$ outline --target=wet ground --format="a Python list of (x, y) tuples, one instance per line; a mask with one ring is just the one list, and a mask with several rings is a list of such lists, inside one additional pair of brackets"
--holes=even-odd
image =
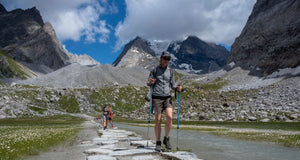
[(73, 142), (69, 142), (62, 145), (60, 145), (54, 148), (47, 152), (43, 152), (38, 155), (31, 157), (28, 158), (28, 160), (85, 160), (87, 156), (83, 153), (85, 150), (96, 146), (96, 145), (91, 143), (93, 139), (98, 137), (97, 130), (99, 129), (99, 125), (96, 123), (92, 121), (87, 121), (82, 124), (82, 129)]
[[(207, 160), (255, 160), (270, 159), (274, 160), (293, 159), (299, 159), (300, 155), (300, 150), (295, 148), (291, 148), (263, 142), (255, 142), (238, 140), (211, 135), (207, 133), (196, 131), (179, 130), (179, 148), (189, 150), (190, 148), (193, 153), (185, 152), (172, 152), (167, 152), (159, 153), (154, 151), (154, 142), (152, 141), (148, 141), (148, 147), (145, 147), (147, 143), (146, 139), (147, 137), (147, 127), (132, 126), (128, 124), (124, 123), (115, 124), (116, 128), (103, 131), (99, 124), (92, 120), (83, 123), (81, 132), (77, 136), (76, 140), (71, 143), (66, 143), (51, 150), (29, 158), (29, 160), (56, 160), (60, 159), (65, 160), (115, 160), (129, 160), (133, 159), (140, 160), (151, 160), (155, 159), (159, 160), (170, 159), (195, 159), (199, 158)], [(171, 141), (174, 149), (177, 147), (176, 139), (177, 139), (176, 129), (171, 130)], [(154, 140), (154, 130), (151, 126), (149, 135), (150, 139)], [(98, 135), (99, 132), (103, 134), (100, 138)], [(162, 135), (164, 134), (162, 130)]]
[[(38, 155), (28, 158), (28, 160), (41, 160), (39, 159), (48, 160), (104, 160), (164, 160), (171, 159), (194, 160), (198, 160), (196, 155), (190, 152), (182, 152), (178, 151), (166, 152), (156, 152), (154, 149), (154, 142), (145, 140), (134, 132), (120, 129), (117, 127), (110, 129), (103, 130), (98, 123), (92, 120), (83, 123), (81, 131), (76, 138), (72, 143), (66, 143), (55, 148), (47, 152), (41, 153)], [(100, 138), (98, 135), (98, 132), (102, 134)]]
[[(299, 159), (300, 155), (300, 149), (287, 147), (265, 142), (259, 142), (245, 141), (215, 136), (204, 132), (185, 130), (179, 130), (179, 149), (190, 149), (200, 158), (207, 160), (265, 160), (290, 160)], [(129, 125), (124, 123), (115, 124), (119, 128), (124, 129), (135, 132), (140, 135), (144, 138), (147, 137), (147, 127), (141, 127)], [(173, 129), (170, 134), (171, 140), (173, 147), (177, 147), (177, 133), (176, 129)], [(155, 139), (154, 134), (154, 128), (151, 126), (149, 135), (151, 139)], [(162, 128), (162, 137), (164, 133)]]

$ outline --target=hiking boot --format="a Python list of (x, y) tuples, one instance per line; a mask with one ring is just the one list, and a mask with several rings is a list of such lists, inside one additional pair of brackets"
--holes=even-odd
[(170, 143), (170, 138), (168, 137), (169, 138), (165, 137), (164, 137), (163, 143), (166, 147), (166, 149), (171, 150), (172, 148), (171, 144)]
[(155, 150), (159, 152), (161, 151), (161, 141), (156, 141), (156, 145)]

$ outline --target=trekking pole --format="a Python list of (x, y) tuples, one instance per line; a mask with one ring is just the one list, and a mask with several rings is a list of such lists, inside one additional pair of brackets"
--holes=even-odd
[(151, 111), (152, 99), (153, 85), (151, 85), (150, 101), (149, 114), (148, 125), (147, 138), (147, 147), (148, 147), (149, 133), (150, 122), (151, 116)]
[(179, 114), (180, 100), (180, 92), (178, 92), (178, 108), (177, 121), (177, 152), (179, 149), (178, 147), (179, 145), (178, 141), (179, 143), (178, 138), (179, 122)]

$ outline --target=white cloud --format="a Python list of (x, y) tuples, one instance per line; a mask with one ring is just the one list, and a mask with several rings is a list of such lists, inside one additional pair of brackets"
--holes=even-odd
[(110, 31), (109, 27), (104, 20), (102, 20), (99, 18), (101, 14), (110, 13), (114, 13), (119, 12), (114, 4), (111, 5), (105, 0), (98, 1), (96, 0), (39, 0), (41, 1), (34, 0), (11, 0), (3, 2), (5, 7), (9, 10), (17, 8), (21, 8), (25, 9), (30, 8), (34, 6), (39, 10), (44, 20), (45, 21), (49, 21), (53, 26), (59, 39), (63, 41), (70, 39), (78, 42), (81, 38), (85, 38), (86, 41), (95, 42), (106, 43), (109, 37)]
[(152, 40), (181, 40), (189, 35), (195, 35), (206, 41), (226, 44), (230, 46), (234, 40), (240, 33), (244, 26), (252, 10), (255, 0), (196, 0), (126, 0), (127, 9), (126, 10), (126, 16), (123, 22), (119, 22), (115, 30), (115, 36), (119, 37), (116, 46), (118, 48), (137, 36)]
[[(181, 40), (189, 35), (195, 35), (204, 40), (209, 42), (222, 43), (230, 46), (234, 40), (240, 33), (245, 24), (254, 4), (256, 0), (126, 0), (126, 16), (124, 20), (118, 24), (115, 30), (115, 35), (118, 39), (116, 46), (117, 49), (127, 43), (132, 39), (138, 36), (151, 40), (161, 40), (165, 41), (172, 40)], [(44, 20), (50, 22), (54, 28), (61, 41), (70, 39), (76, 41), (83, 39), (90, 42), (94, 42), (107, 43), (113, 27), (108, 24), (106, 20), (99, 18), (103, 14), (111, 13), (112, 14), (118, 13), (118, 4), (110, 0), (0, 0), (1, 3), (9, 10), (20, 8), (26, 9), (35, 6), (39, 9)]]

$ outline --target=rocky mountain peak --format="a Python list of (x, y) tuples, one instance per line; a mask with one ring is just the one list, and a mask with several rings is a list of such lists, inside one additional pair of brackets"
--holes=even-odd
[(86, 55), (79, 56), (67, 52), (60, 41), (57, 37), (54, 29), (49, 22), (44, 23), (39, 11), (36, 7), (24, 10), (20, 9), (16, 9), (7, 13), (6, 9), (0, 4), (0, 12), (3, 14), (0, 14), (0, 48), (10, 57), (24, 65), (33, 71), (40, 74), (46, 74), (63, 67), (71, 63), (75, 63), (75, 62), (86, 65), (96, 65), (100, 63), (90, 57)]
[(42, 27), (44, 24), (42, 17), (40, 14), (39, 10), (37, 9), (35, 8), (37, 7), (34, 7), (30, 9), (26, 9), (24, 12), (24, 14), (28, 16), (28, 17), (32, 17), (32, 19), (39, 23)]
[(0, 14), (6, 14), (7, 12), (7, 11), (4, 6), (0, 3)]
[(213, 44), (208, 43), (203, 41), (196, 36), (190, 35), (192, 36), (188, 36), (185, 40), (181, 42), (176, 42), (169, 45), (168, 51), (173, 54), (175, 58), (172, 61), (171, 65), (175, 68), (182, 69), (192, 73), (206, 73), (214, 71), (219, 69), (223, 67), (226, 63), (227, 58), (229, 53), (225, 48), (219, 45)]
[[(25, 42), (27, 38), (35, 32), (43, 27), (44, 23), (41, 16), (40, 15), (39, 11), (34, 7), (33, 8), (25, 10), (20, 9), (16, 9), (12, 11), (6, 13), (2, 12), (0, 19), (0, 47), (5, 47), (13, 44)], [(6, 10), (5, 8), (0, 10), (2, 10), (2, 11)], [(15, 26), (13, 27), (7, 27), (9, 26)]]
[(206, 43), (200, 39), (196, 36), (192, 35), (188, 36), (184, 41), (185, 42), (195, 42), (200, 41), (198, 42)]
[(68, 55), (70, 59), (70, 61), (69, 59), (70, 63), (77, 63), (82, 65), (91, 66), (96, 65), (100, 65), (100, 63), (92, 58), (86, 54), (80, 55), (69, 53), (68, 54)]
[(242, 32), (232, 45), (230, 54), (227, 63), (229, 64), (233, 62), (238, 66), (242, 67), (243, 69), (250, 70), (252, 74), (268, 75), (280, 69), (289, 68), (294, 68), (300, 65), (300, 53), (299, 49), (300, 45), (300, 21), (299, 17), (300, 7), (300, 0), (279, 0), (275, 1), (271, 0), (258, 0), (255, 5), (253, 10)]
[[(142, 38), (138, 36), (128, 44), (128, 48), (134, 47), (137, 48), (141, 49), (141, 51), (143, 51), (153, 56), (155, 56), (155, 55), (154, 51), (148, 46), (150, 45), (149, 42), (148, 42)], [(127, 48), (126, 45), (125, 47)]]
[(0, 46), (3, 50), (9, 56), (15, 60), (21, 63), (30, 69), (38, 73), (48, 73), (52, 71), (60, 68), (68, 64), (69, 57), (67, 55), (61, 43), (56, 36), (54, 29), (50, 23), (44, 23), (39, 11), (34, 7), (33, 8), (24, 10), (20, 9), (16, 9), (5, 14), (0, 15)]
[(222, 46), (210, 43), (207, 43), (201, 40), (196, 36), (191, 35), (183, 41), (170, 42), (162, 41), (155, 41), (150, 42), (139, 37), (137, 37), (126, 45), (125, 45), (124, 49), (120, 55), (117, 59), (113, 64), (114, 66), (123, 67), (141, 66), (148, 69), (158, 64), (160, 55), (162, 50), (168, 50), (172, 54), (172, 58), (170, 62), (170, 66), (176, 69), (184, 70), (190, 73), (198, 73), (196, 74), (211, 72), (219, 69), (223, 67), (226, 63), (229, 52)]
[(136, 38), (127, 44), (125, 46), (123, 50), (116, 60), (113, 63), (114, 66), (121, 67), (126, 67), (141, 66), (147, 68), (153, 65), (154, 64), (156, 64), (155, 52), (149, 47), (150, 45), (148, 42), (140, 37), (136, 37)]

